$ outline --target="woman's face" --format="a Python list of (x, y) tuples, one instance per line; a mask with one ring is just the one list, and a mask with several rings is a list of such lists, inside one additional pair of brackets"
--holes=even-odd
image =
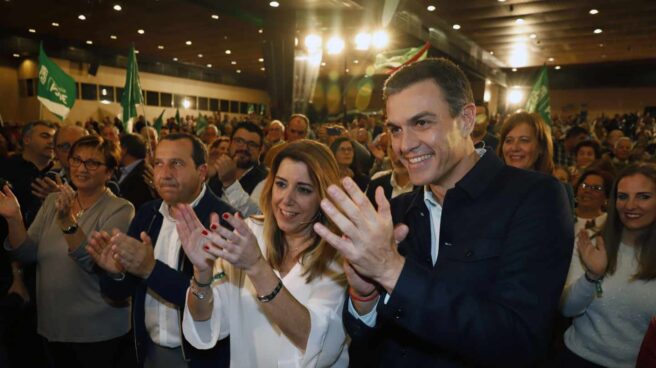
[(343, 141), (339, 146), (335, 154), (336, 159), (338, 164), (342, 166), (350, 166), (353, 161), (354, 155), (354, 150), (352, 144), (347, 141)]
[(285, 158), (281, 163), (276, 173), (273, 184), (272, 191), (272, 210), (277, 223), (280, 230), (286, 234), (297, 234), (310, 233), (316, 216), (319, 210), (320, 200), (319, 189), (312, 182), (307, 165), (304, 163)]
[(656, 221), (656, 183), (640, 173), (634, 175), (625, 177), (620, 180), (617, 187), (616, 207), (621, 221), (627, 229), (638, 230), (653, 226)]
[(502, 152), (504, 160), (507, 165), (523, 169), (532, 170), (539, 154), (539, 146), (534, 129), (526, 123), (521, 123), (513, 128), (507, 135), (502, 143)]
[(74, 185), (80, 190), (85, 190), (92, 191), (104, 186), (107, 181), (111, 178), (111, 173), (106, 164), (105, 159), (102, 153), (95, 149), (90, 147), (78, 147), (69, 157), (71, 179)]
[(606, 201), (604, 182), (603, 178), (598, 175), (591, 174), (586, 176), (586, 177), (577, 189), (576, 195), (576, 199), (578, 206), (583, 206), (590, 209), (601, 210)]
[(592, 147), (582, 146), (576, 153), (576, 166), (580, 169), (584, 169), (594, 162), (596, 158), (594, 149)]

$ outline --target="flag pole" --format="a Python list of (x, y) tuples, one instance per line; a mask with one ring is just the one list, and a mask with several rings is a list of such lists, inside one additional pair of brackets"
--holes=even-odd
[[(150, 162), (151, 160), (152, 162), (153, 154), (151, 147), (151, 141), (150, 134), (146, 132), (146, 146), (147, 156)], [(145, 122), (145, 126), (143, 127), (148, 127), (148, 121), (146, 117), (146, 115), (144, 103), (142, 103), (141, 106)], [(145, 98), (144, 101), (145, 103)]]

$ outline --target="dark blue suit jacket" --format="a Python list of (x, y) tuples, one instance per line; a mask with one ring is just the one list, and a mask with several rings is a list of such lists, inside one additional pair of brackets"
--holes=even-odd
[[(145, 309), (144, 305), (146, 292), (149, 287), (163, 298), (178, 307), (181, 326), (184, 307), (186, 303), (186, 294), (193, 272), (193, 266), (181, 248), (177, 270), (173, 269), (161, 261), (157, 260), (151, 275), (145, 280), (129, 274), (121, 281), (117, 281), (105, 274), (99, 279), (102, 292), (112, 300), (124, 300), (132, 296), (132, 323), (136, 344), (138, 360), (141, 366), (149, 337), (145, 324)], [(140, 232), (145, 231), (150, 237), (155, 246), (163, 221), (163, 217), (159, 211), (162, 201), (158, 199), (142, 205), (131, 223), (127, 235), (140, 240)], [(214, 348), (209, 350), (200, 350), (193, 348), (183, 337), (183, 353), (190, 367), (229, 367), (229, 339), (220, 340)], [(220, 215), (225, 212), (235, 213), (234, 209), (226, 203), (215, 196), (207, 186), (206, 191), (194, 210), (204, 226), (209, 227), (209, 218), (211, 213), (215, 212)], [(222, 221), (222, 226), (230, 226)]]
[(442, 212), (437, 263), (433, 266), (430, 256), (431, 233), (430, 215), (423, 199), (423, 188), (403, 195), (392, 200), (394, 224), (403, 223), (410, 227), (409, 235), (398, 247), (406, 262), (387, 305), (380, 300), (377, 307), (378, 315), (375, 328), (370, 328), (354, 317), (344, 307), (344, 321), (352, 342), (350, 350), (352, 367), (451, 367), (484, 366), (519, 367), (533, 364), (543, 356), (548, 346), (552, 324), (571, 258), (573, 239), (572, 219), (564, 190), (556, 179), (537, 173), (508, 167), (488, 151), (468, 174), (446, 193)]

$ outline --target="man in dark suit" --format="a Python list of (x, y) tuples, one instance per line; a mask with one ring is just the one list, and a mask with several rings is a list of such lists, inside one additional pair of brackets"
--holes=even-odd
[(131, 202), (137, 211), (143, 204), (154, 199), (149, 186), (145, 181), (144, 177), (146, 153), (147, 149), (145, 141), (140, 135), (128, 133), (120, 136), (121, 152), (121, 164), (119, 182), (121, 197)]
[(259, 197), (269, 170), (258, 160), (264, 143), (264, 134), (261, 128), (252, 122), (245, 121), (238, 124), (233, 131), (227, 155), (223, 155), (214, 162), (214, 166), (216, 174), (208, 181), (208, 185), (215, 194), (238, 210), (245, 216), (249, 216), (259, 212)]
[(385, 200), (381, 187), (376, 194), (377, 212), (349, 178), (344, 180), (344, 190), (332, 185), (328, 190), (330, 198), (322, 201), (321, 207), (345, 234), (340, 237), (317, 223), (314, 230), (339, 250), (348, 262), (345, 268), (350, 287), (344, 311), (344, 322), (352, 341), (350, 353), (352, 366), (417, 367), (444, 367), (489, 366), (517, 367), (535, 364), (546, 353), (553, 321), (571, 257), (573, 238), (572, 221), (563, 187), (553, 178), (537, 173), (506, 167), (491, 151), (475, 150), (470, 136), (475, 120), (476, 111), (470, 86), (463, 72), (447, 59), (428, 59), (402, 68), (387, 80), (384, 93), (393, 149), (408, 169), (413, 184), (424, 187), (394, 199), (391, 205)]
[(99, 266), (108, 272), (100, 278), (101, 289), (110, 299), (121, 301), (132, 297), (132, 316), (137, 358), (141, 366), (150, 367), (229, 367), (229, 339), (220, 340), (212, 350), (196, 350), (185, 340), (181, 330), (182, 319), (188, 288), (193, 275), (193, 266), (183, 251), (172, 214), (177, 203), (189, 203), (205, 226), (210, 226), (210, 213), (234, 213), (234, 209), (216, 197), (204, 184), (207, 171), (207, 150), (199, 139), (189, 134), (178, 133), (168, 135), (160, 141), (155, 152), (154, 169), (155, 186), (161, 199), (146, 203), (140, 208), (132, 222), (127, 234), (118, 233), (111, 237), (105, 233), (93, 233), (89, 252)]

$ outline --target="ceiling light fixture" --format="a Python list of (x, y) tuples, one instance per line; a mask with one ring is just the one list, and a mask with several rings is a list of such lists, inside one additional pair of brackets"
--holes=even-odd
[(219, 18), (220, 17), (216, 14), (212, 14), (211, 17), (213, 19), (218, 20)]
[(524, 24), (524, 19), (522, 18), (517, 18), (515, 22), (515, 23), (519, 25)]
[(143, 29), (140, 29), (136, 32), (143, 35), (145, 32)]
[(207, 66), (208, 68), (212, 68), (212, 64), (207, 64)]
[(358, 61), (357, 59), (353, 61), (354, 64), (358, 64), (359, 63), (359, 59)]
[(263, 58), (259, 58), (258, 61), (259, 62), (264, 62), (264, 59)]
[(516, 72), (517, 70), (517, 68), (512, 68), (512, 72)]
[(117, 38), (117, 36), (115, 35), (110, 35), (110, 39), (116, 40)]
[(428, 7), (427, 5), (427, 10), (430, 12), (432, 12), (436, 10), (436, 7), (433, 5), (429, 5)]
[(231, 65), (235, 65), (238, 63), (235, 61), (231, 61)]
[(556, 71), (557, 70), (560, 70), (561, 68), (561, 66), (557, 65), (559, 66), (555, 66)]
[(242, 70), (238, 69), (237, 68), (236, 73), (241, 73), (241, 71)]
[(186, 41), (185, 44), (189, 46), (192, 45), (192, 41)]
[(81, 13), (78, 17), (79, 20), (84, 20), (82, 21), (86, 20), (86, 16), (82, 14)]
[(87, 39), (86, 44), (91, 45), (93, 44), (93, 41), (89, 40), (88, 41)]
[(379, 31), (374, 32), (372, 36), (372, 44), (375, 48), (380, 49), (382, 49), (386, 47), (389, 43), (389, 36), (387, 32), (383, 30), (379, 30)]
[(178, 61), (178, 59), (179, 58), (175, 57), (174, 56), (173, 61)]
[(534, 33), (533, 33), (529, 35), (529, 38), (534, 39), (538, 36)]
[(337, 36), (332, 36), (328, 41), (326, 46), (328, 54), (333, 55), (341, 53), (343, 51), (345, 44), (344, 40), (341, 37)]
[(262, 34), (263, 33), (263, 29), (259, 29), (258, 32), (258, 33)]
[(455, 24), (451, 27), (455, 30), (457, 30), (461, 29), (461, 26), (459, 24)]
[(502, 2), (502, 3), (506, 1), (507, 0), (498, 0), (498, 2)]
[(268, 3), (270, 4), (269, 5), (272, 7), (276, 8), (280, 6), (279, 2), (277, 1), (272, 1)]
[(598, 14), (600, 12), (596, 9), (590, 9), (589, 12), (589, 14), (594, 15)]
[(27, 30), (31, 33), (36, 33), (36, 30), (32, 28), (31, 28)]
[(229, 54), (231, 54), (231, 50), (227, 49), (229, 50), (225, 50), (225, 54), (231, 55)]
[(116, 11), (121, 11), (122, 9), (121, 5), (117, 4), (113, 6), (113, 9)]
[(135, 48), (135, 54), (139, 54), (139, 50), (136, 50)]
[(266, 70), (265, 67), (261, 67), (260, 69), (261, 71), (265, 71)]
[(494, 51), (490, 51), (490, 53), (489, 51), (490, 55), (494, 55)]
[(52, 22), (51, 25), (55, 27), (59, 27), (60, 26), (59, 23), (55, 22)]
[(309, 34), (305, 37), (304, 41), (305, 47), (311, 52), (317, 51), (317, 50), (321, 48), (322, 44), (322, 37), (316, 34)]
[(553, 62), (555, 59), (553, 57), (549, 57), (548, 60), (549, 62)]
[(594, 30), (593, 33), (596, 34), (600, 34), (604, 31), (602, 29), (598, 28)]
[(598, 47), (599, 46), (600, 47), (604, 47), (604, 43), (599, 43)]
[(198, 53), (200, 54), (196, 55), (199, 57), (197, 58), (203, 58), (203, 54)]
[(19, 54), (15, 53), (13, 55), (14, 58), (18, 58), (21, 56)]
[(158, 47), (157, 45), (158, 49), (162, 50), (163, 48), (164, 50), (164, 46), (162, 45), (158, 45)]

